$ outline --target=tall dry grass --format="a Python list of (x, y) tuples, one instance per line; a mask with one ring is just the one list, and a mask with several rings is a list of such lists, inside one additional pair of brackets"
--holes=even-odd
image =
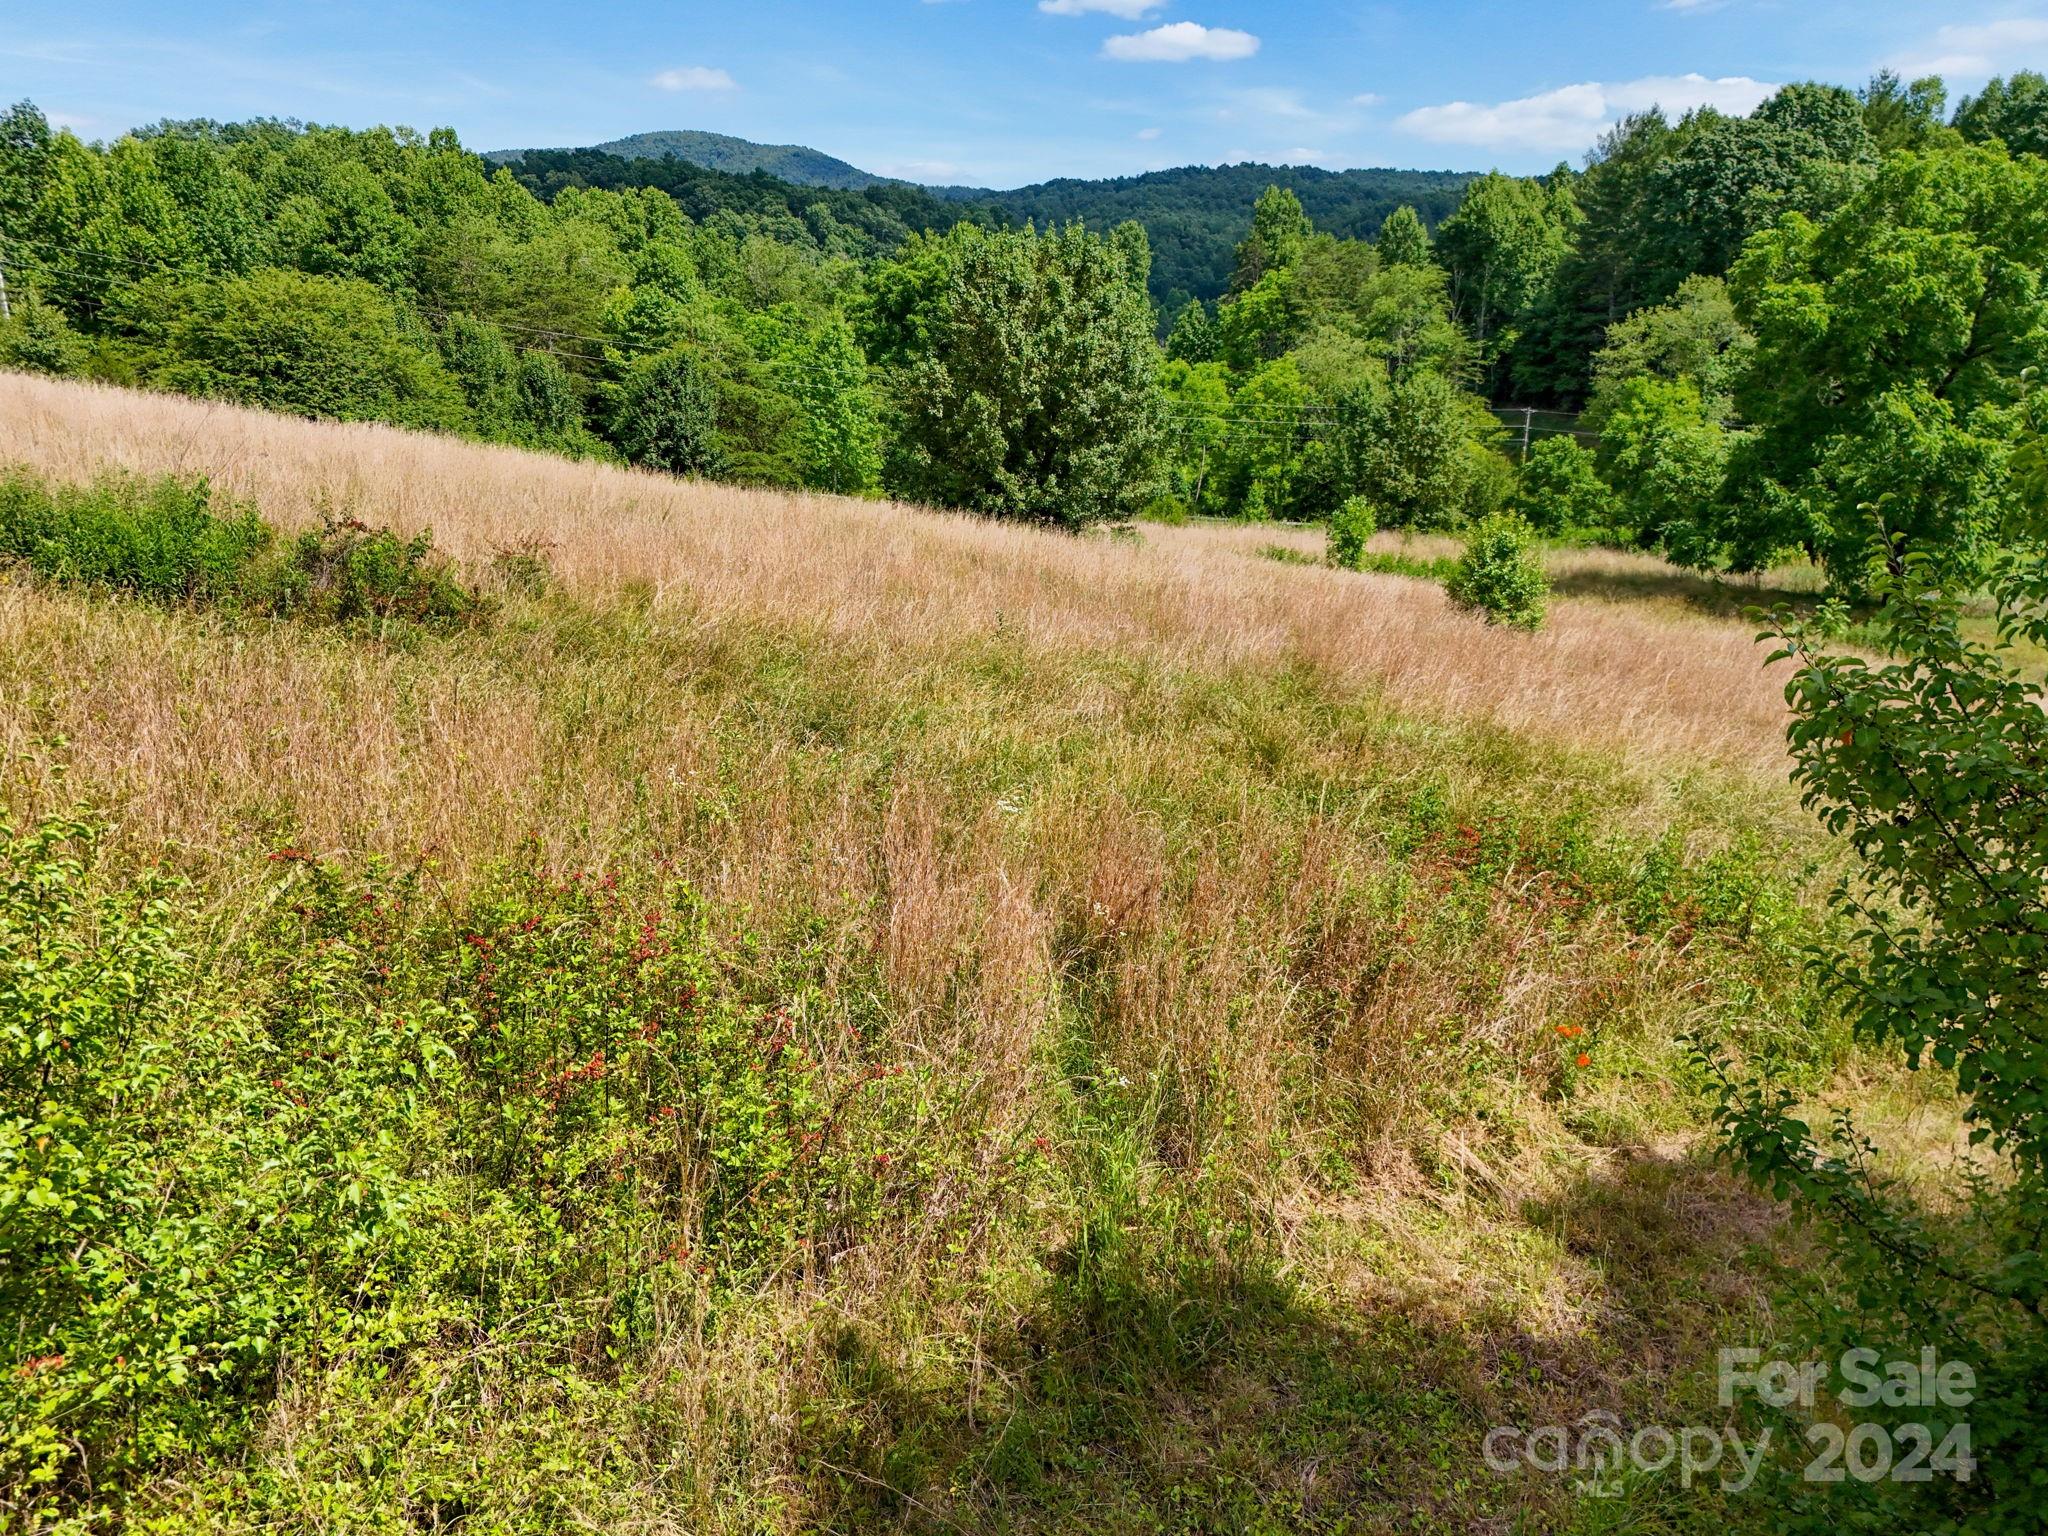
[[(219, 953), (275, 893), (277, 844), (423, 863), (445, 890), (531, 837), (551, 864), (672, 869), (771, 972), (798, 951), (834, 1009), (877, 998), (891, 1055), (933, 1067), (949, 1095), (906, 1112), (938, 1176), (917, 1206), (822, 1277), (794, 1258), (788, 1281), (705, 1330), (675, 1325), (631, 1401), (599, 1399), (592, 1443), (615, 1461), (619, 1506), (597, 1528), (707, 1531), (902, 1528), (830, 1502), (815, 1425), (860, 1418), (880, 1477), (891, 1415), (956, 1417), (957, 1465), (903, 1491), (959, 1529), (995, 1528), (979, 1477), (1006, 1419), (1031, 1411), (1033, 1363), (1076, 1231), (1129, 1231), (1145, 1253), (1210, 1255), (1226, 1223), (1248, 1230), (1339, 1332), (1300, 1320), (1298, 1343), (1345, 1367), (1392, 1312), (1415, 1321), (1389, 1348), (1457, 1402), (1465, 1441), (1502, 1416), (1568, 1423), (1634, 1375), (1661, 1381), (1702, 1311), (1666, 1305), (1702, 1271), (1717, 1275), (1714, 1318), (1756, 1305), (1732, 1257), (1755, 1217), (1672, 1216), (1675, 1196), (1727, 1190), (1685, 1166), (1630, 1205), (1628, 1147), (1676, 1118), (1670, 1035), (1714, 1005), (1712, 947), (1650, 942), (1619, 909), (1573, 917), (1534, 873), (1475, 883), (1459, 863), (1458, 821), (1544, 820), (1581, 801), (1596, 838), (1726, 833), (1705, 793), (1775, 818), (1755, 776), (1781, 766), (1782, 702), (1743, 626), (1567, 598), (1542, 635), (1506, 635), (1455, 614), (1428, 585), (1263, 560), (1272, 529), (1144, 528), (1141, 543), (1061, 536), (896, 506), (701, 485), (372, 427), (308, 423), (184, 400), (0, 374), (0, 459), (72, 480), (114, 469), (207, 476), (290, 528), (337, 512), (434, 536), (464, 561), (542, 547), (570, 599), (512, 600), (498, 626), (410, 646), (288, 623), (269, 626), (25, 585), (0, 587), (0, 749), (9, 791), (45, 805), (79, 792), (112, 811), (128, 848), (200, 871)], [(1227, 1370), (1179, 1366), (1107, 1394), (1137, 1427), (1104, 1458), (1105, 1478), (1182, 1485), (1181, 1404), (1285, 1420), (1292, 1381), (1265, 1360), (1267, 1309), (1261, 1299), (1210, 1318), (1239, 1351)], [(289, 1373), (260, 1458), (311, 1504), (372, 1428), (341, 1420), (317, 1375)], [(990, 1157), (1045, 1130), (1070, 1169), (1028, 1207), (1003, 1203)], [(474, 1466), (520, 1468), (526, 1406), (515, 1395), (448, 1430)], [(1459, 1362), (1533, 1348), (1564, 1363), (1540, 1398), (1497, 1401)], [(895, 1409), (839, 1358), (850, 1333), (928, 1401)], [(1608, 1088), (1571, 1087), (1560, 1025), (1619, 1062)], [(412, 1450), (423, 1388), (392, 1391), (385, 1435)], [(1406, 801), (1441, 791), (1448, 827), (1417, 848)], [(1371, 1510), (1440, 1494), (1421, 1460)], [(1292, 1487), (1318, 1463), (1282, 1447), (1261, 1474)], [(1627, 1254), (1602, 1264), (1581, 1230)]]
[(830, 633), (888, 649), (920, 649), (1002, 631), (1049, 649), (1091, 648), (1200, 667), (1305, 665), (1341, 686), (1380, 690), (1392, 705), (1547, 734), (1599, 750), (1698, 755), (1773, 773), (1783, 764), (1784, 704), (1747, 626), (1565, 598), (1536, 637), (1500, 633), (1452, 610), (1439, 592), (1417, 582), (1251, 559), (1267, 532), (1145, 527), (1140, 545), (1071, 537), (894, 505), (702, 484), (361, 424), (311, 423), (219, 404), (18, 375), (0, 375), (0, 462), (20, 462), (59, 479), (85, 479), (110, 469), (206, 476), (290, 528), (343, 512), (408, 532), (427, 527), (455, 555), (478, 560), (504, 548), (543, 547), (570, 588), (594, 594), (637, 588), (709, 620), (741, 615), (824, 626)]

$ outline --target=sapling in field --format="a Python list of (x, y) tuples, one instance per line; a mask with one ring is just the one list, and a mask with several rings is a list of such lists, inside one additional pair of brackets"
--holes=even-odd
[(1488, 624), (1527, 630), (1539, 629), (1545, 616), (1548, 582), (1534, 544), (1534, 532), (1518, 515), (1498, 514), (1474, 525), (1465, 552), (1446, 583), (1446, 592), (1456, 606), (1481, 614)]

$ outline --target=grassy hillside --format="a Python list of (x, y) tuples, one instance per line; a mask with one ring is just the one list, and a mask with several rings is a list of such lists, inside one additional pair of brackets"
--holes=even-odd
[[(0, 375), (0, 460), (58, 484), (119, 472), (197, 477), (287, 534), (341, 518), (433, 536), (488, 618), (456, 628), (278, 619), (223, 603), (152, 604), (21, 572), (0, 591), (0, 710), (6, 795), (17, 827), (83, 802), (106, 828), (8, 841), (5, 890), (49, 903), (75, 970), (128, 977), (121, 1146), (149, 1192), (151, 1251), (95, 1254), (96, 1340), (38, 1358), (14, 1390), (63, 1434), (7, 1451), (8, 1500), (99, 1529), (1183, 1532), (1770, 1529), (1768, 1507), (1657, 1481), (1592, 1501), (1562, 1478), (1495, 1476), (1479, 1455), (1489, 1425), (1569, 1423), (1596, 1409), (1671, 1424), (1711, 1411), (1713, 1350), (1772, 1336), (1769, 1254), (1793, 1252), (1771, 1209), (1711, 1166), (1682, 1035), (1703, 1028), (1792, 1062), (1824, 1093), (1846, 1050), (1795, 963), (1815, 845), (1782, 783), (1782, 704), (1744, 625), (1597, 594), (1562, 597), (1540, 636), (1489, 631), (1418, 583), (1263, 560), (1257, 531), (1146, 528), (1140, 540), (1079, 540), (881, 503), (739, 491), (400, 432)], [(1899, 1109), (1935, 1137), (1944, 1110), (1931, 1091)]]

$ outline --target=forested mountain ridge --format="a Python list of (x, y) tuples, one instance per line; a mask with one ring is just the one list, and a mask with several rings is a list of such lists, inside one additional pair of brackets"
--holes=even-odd
[(568, 189), (657, 190), (668, 194), (692, 220), (703, 221), (722, 211), (802, 225), (816, 243), (839, 254), (864, 257), (893, 251), (913, 233), (943, 230), (958, 222), (997, 223), (1004, 215), (991, 207), (951, 201), (910, 183), (876, 181), (858, 190), (796, 183), (758, 170), (745, 174), (709, 168), (679, 155), (632, 158), (595, 149), (526, 151), (502, 167), (529, 191), (548, 203)]
[[(758, 171), (798, 186), (857, 191), (897, 183), (891, 178), (876, 175), (806, 145), (764, 144), (729, 135), (697, 130), (660, 130), (627, 136), (589, 147), (597, 152), (632, 159), (660, 160), (670, 156), (707, 169), (743, 176)], [(497, 163), (514, 163), (534, 150), (489, 151), (484, 158)]]
[(1380, 169), (1328, 170), (1248, 162), (1216, 167), (1192, 166), (1104, 180), (1062, 178), (999, 193), (940, 188), (941, 195), (983, 200), (1019, 221), (1029, 219), (1041, 225), (1079, 219), (1101, 229), (1132, 219), (1145, 226), (1153, 247), (1152, 294), (1169, 311), (1178, 310), (1190, 298), (1217, 299), (1229, 284), (1236, 248), (1250, 230), (1250, 208), (1266, 187), (1279, 186), (1293, 192), (1317, 227), (1342, 238), (1371, 238), (1396, 207), (1412, 206), (1432, 230), (1455, 211), (1474, 174), (1461, 172)]
[[(509, 167), (531, 190), (546, 198), (564, 186), (658, 186), (698, 218), (721, 206), (759, 213), (773, 204), (801, 217), (814, 189), (869, 194), (909, 229), (942, 229), (963, 215), (959, 204), (998, 212), (1016, 223), (1057, 224), (1079, 219), (1098, 229), (1133, 219), (1146, 227), (1155, 253), (1150, 293), (1163, 309), (1175, 311), (1191, 298), (1215, 301), (1228, 285), (1236, 247), (1250, 228), (1249, 208), (1264, 189), (1277, 184), (1294, 192), (1318, 227), (1349, 238), (1370, 238), (1394, 208), (1411, 205), (1432, 230), (1453, 212), (1475, 173), (1377, 168), (1338, 171), (1247, 162), (1223, 166), (1190, 166), (1107, 179), (1059, 178), (1007, 190), (962, 186), (921, 186), (878, 176), (806, 146), (766, 145), (714, 133), (672, 130), (639, 134), (583, 149), (493, 151), (483, 158)], [(723, 175), (757, 183), (770, 177), (784, 186), (736, 187), (710, 178)], [(848, 204), (827, 202), (842, 219)]]

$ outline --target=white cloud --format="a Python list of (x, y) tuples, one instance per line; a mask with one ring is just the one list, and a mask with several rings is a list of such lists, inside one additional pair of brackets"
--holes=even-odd
[(1367, 92), (1358, 94), (1350, 99), (1353, 105), (1365, 108), (1377, 107), (1384, 103), (1385, 98), (1380, 93)]
[(1135, 136), (1138, 140), (1148, 142), (1155, 141), (1161, 137), (1163, 130), (1157, 126), (1140, 129)]
[(1408, 112), (1395, 126), (1429, 141), (1508, 149), (1568, 151), (1589, 147), (1623, 115), (1659, 106), (1671, 117), (1702, 105), (1738, 115), (1750, 112), (1778, 88), (1746, 77), (1711, 79), (1695, 73), (1680, 76), (1655, 76), (1622, 83), (1582, 83), (1523, 98), (1489, 105), (1458, 101)]
[(1893, 56), (1887, 64), (1909, 77), (1937, 74), (1976, 79), (2048, 62), (2048, 18), (2014, 17), (1983, 24), (1943, 26), (1925, 46)]
[(1039, 0), (1039, 11), (1054, 15), (1075, 16), (1093, 13), (1102, 13), (1126, 20), (1138, 20), (1163, 7), (1165, 0)]
[(1143, 33), (1112, 37), (1105, 42), (1102, 53), (1109, 59), (1127, 62), (1184, 62), (1195, 60), (1225, 62), (1249, 58), (1259, 50), (1261, 40), (1247, 32), (1226, 28), (1210, 28), (1190, 21), (1163, 25)]
[(664, 91), (728, 91), (737, 89), (737, 83), (725, 69), (691, 66), (664, 70), (652, 77), (651, 84)]

